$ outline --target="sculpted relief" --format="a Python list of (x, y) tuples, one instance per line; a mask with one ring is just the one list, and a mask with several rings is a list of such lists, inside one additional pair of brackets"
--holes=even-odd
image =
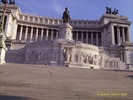
[(49, 62), (52, 61), (52, 60), (57, 62), (59, 59), (59, 53), (57, 52), (53, 52), (53, 53), (52, 55), (52, 51), (47, 50), (49, 51), (43, 50), (31, 50), (29, 53), (29, 57), (28, 55), (29, 59), (29, 62), (34, 63), (43, 63), (47, 64), (51, 63)]
[(97, 55), (93, 55), (95, 54), (81, 52), (77, 51), (75, 54), (75, 62), (82, 63), (90, 64), (97, 65), (98, 65), (99, 60), (99, 56)]
[(64, 54), (64, 57), (65, 61), (70, 62), (71, 62), (71, 49), (69, 48), (64, 48), (64, 52), (63, 50)]
[(71, 40), (72, 40), (72, 33), (70, 29), (68, 28), (66, 31), (66, 39)]
[(68, 40), (72, 40), (72, 33), (70, 28), (63, 28), (65, 29), (61, 29), (60, 32), (59, 38)]
[(100, 61), (99, 65), (103, 67), (108, 68), (118, 69), (119, 67), (119, 61), (117, 59), (116, 61), (117, 57), (116, 59), (114, 58), (115, 59), (107, 58), (100, 57), (100, 59), (99, 63)]
[(17, 63), (23, 63), (25, 60), (25, 53), (24, 52), (20, 52), (14, 51), (16, 52), (12, 51), (14, 52), (8, 52), (6, 53), (6, 57), (5, 58), (6, 62)]

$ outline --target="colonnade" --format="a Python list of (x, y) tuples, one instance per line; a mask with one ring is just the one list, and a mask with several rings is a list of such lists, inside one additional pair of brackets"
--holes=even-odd
[(130, 42), (130, 38), (129, 33), (130, 35), (129, 28), (128, 27), (116, 26), (114, 26), (114, 33), (112, 33), (112, 43), (113, 45), (117, 44), (120, 45), (122, 43), (127, 42), (125, 41)]
[(18, 28), (17, 33), (16, 40), (20, 40), (31, 41), (44, 41), (45, 40), (46, 41), (51, 40), (58, 39), (59, 31), (57, 29), (53, 29), (49, 28), (51, 29), (46, 28), (42, 28), (32, 27), (19, 25)]
[(73, 33), (75, 37), (72, 38), (74, 38), (76, 42), (80, 41), (84, 43), (91, 44), (99, 46), (101, 45), (101, 32), (97, 32), (93, 31), (95, 32), (91, 31), (85, 31), (84, 33), (84, 29), (83, 31), (74, 31)]
[[(59, 34), (59, 30), (50, 28), (49, 29), (47, 28), (40, 28), (27, 26), (19, 25), (18, 26), (16, 40), (34, 41), (43, 41), (54, 40), (58, 39)], [(101, 45), (101, 32), (93, 32), (81, 30), (75, 30), (71, 33), (73, 33), (73, 38), (76, 42), (80, 41), (84, 43), (96, 45), (98, 46)]]

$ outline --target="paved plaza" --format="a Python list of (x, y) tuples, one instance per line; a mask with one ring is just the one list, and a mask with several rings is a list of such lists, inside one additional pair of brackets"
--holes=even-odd
[(0, 100), (133, 100), (133, 72), (131, 71), (106, 70), (102, 70), (102, 69), (98, 70), (90, 69), (75, 68), (63, 67), (53, 67), (42, 65), (15, 64), (11, 64), (7, 63), (0, 66)]

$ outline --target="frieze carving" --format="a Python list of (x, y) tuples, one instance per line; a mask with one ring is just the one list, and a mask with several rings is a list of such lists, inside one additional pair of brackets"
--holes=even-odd
[(105, 60), (105, 67), (110, 68), (119, 68), (119, 61), (115, 60), (110, 60), (109, 58)]
[(86, 53), (77, 51), (75, 54), (75, 62), (89, 64), (98, 65), (99, 61), (99, 56), (94, 54), (88, 53), (89, 54)]
[(29, 62), (34, 63), (46, 63), (47, 64), (51, 62), (49, 61), (54, 61), (58, 62), (59, 60), (59, 53), (57, 52), (53, 52), (52, 54), (52, 51), (46, 50), (30, 50), (32, 51), (28, 52), (28, 56)]
[(59, 60), (59, 53), (58, 52), (54, 52), (52, 58), (54, 59), (52, 60), (58, 62)]
[(19, 63), (23, 63), (25, 60), (25, 53), (15, 52), (8, 52), (7, 51), (6, 56), (5, 58), (6, 62)]

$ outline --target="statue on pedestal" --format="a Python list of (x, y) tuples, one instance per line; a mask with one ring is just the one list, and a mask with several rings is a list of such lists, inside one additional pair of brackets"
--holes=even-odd
[(66, 6), (64, 13), (63, 11), (63, 18), (62, 16), (63, 22), (64, 23), (69, 23), (70, 19), (71, 20), (69, 11), (68, 10)]

